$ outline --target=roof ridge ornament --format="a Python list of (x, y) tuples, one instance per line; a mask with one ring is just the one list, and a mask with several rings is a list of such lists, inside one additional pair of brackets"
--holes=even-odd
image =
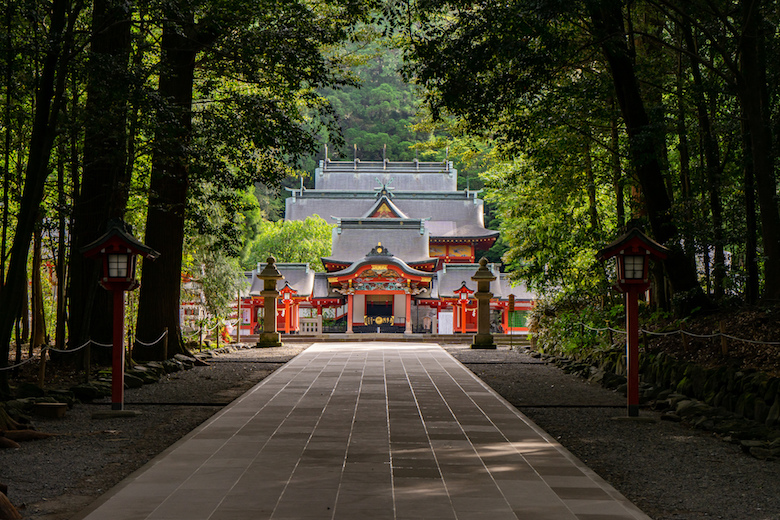
[(381, 196), (386, 196), (391, 198), (395, 195), (391, 192), (396, 188), (388, 187), (388, 185), (393, 182), (394, 178), (390, 177), (387, 182), (384, 182), (379, 179), (379, 177), (374, 177), (377, 183), (381, 184), (380, 188), (375, 186), (374, 191), (377, 191), (377, 199), (381, 198)]
[(366, 256), (383, 256), (388, 257), (393, 256), (382, 244), (381, 242), (378, 242), (377, 246), (372, 249)]

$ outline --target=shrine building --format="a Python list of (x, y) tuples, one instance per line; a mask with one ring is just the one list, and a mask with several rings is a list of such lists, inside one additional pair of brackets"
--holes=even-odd
[[(476, 283), (471, 278), (479, 266), (476, 262), (496, 241), (499, 232), (484, 227), (483, 201), (478, 197), (479, 191), (457, 189), (457, 172), (450, 162), (373, 162), (324, 160), (315, 171), (315, 189), (292, 189), (286, 201), (285, 220), (302, 220), (315, 214), (334, 224), (331, 255), (321, 259), (325, 272), (316, 272), (307, 264), (276, 263), (284, 278), (276, 284), (279, 291), (277, 325), (279, 332), (305, 334), (329, 332), (360, 333), (371, 332), (424, 333), (474, 333), (477, 329)], [(488, 264), (496, 279), (491, 285), (491, 321), (494, 332), (527, 332), (525, 318), (533, 303), (533, 296), (522, 286), (511, 287), (499, 264)], [(256, 276), (266, 265), (260, 263), (251, 274), (252, 287), (241, 303), (242, 335), (259, 330), (264, 316), (261, 280)], [(515, 296), (515, 313), (507, 312), (510, 293)]]

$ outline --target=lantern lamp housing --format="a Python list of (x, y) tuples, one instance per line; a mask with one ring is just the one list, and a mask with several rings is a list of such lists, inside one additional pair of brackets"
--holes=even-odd
[(465, 281), (463, 281), (461, 287), (453, 291), (457, 296), (458, 300), (462, 303), (468, 301), (470, 297), (475, 291), (468, 289)]
[(128, 278), (128, 273), (131, 272), (132, 268), (129, 264), (130, 255), (126, 254), (119, 254), (116, 253), (107, 255), (107, 278)]
[(602, 261), (615, 257), (617, 261), (617, 289), (623, 292), (645, 290), (649, 287), (649, 259), (655, 259), (662, 260), (668, 257), (669, 250), (651, 239), (639, 230), (634, 228), (597, 253), (597, 258)]
[(101, 263), (102, 271), (99, 282), (106, 290), (133, 290), (140, 285), (136, 278), (136, 271), (137, 257), (141, 255), (149, 259), (154, 259), (160, 256), (158, 252), (142, 243), (133, 237), (131, 227), (121, 220), (115, 219), (108, 223), (107, 232), (95, 241), (80, 250), (86, 257), (98, 259)]
[(297, 294), (297, 291), (290, 286), (289, 282), (285, 282), (285, 286), (281, 289), (280, 293), (283, 303), (288, 303), (292, 302), (293, 296)]
[(627, 254), (618, 257), (618, 262), (623, 262), (623, 276), (620, 278), (627, 280), (645, 280), (648, 278), (646, 274), (646, 255)]

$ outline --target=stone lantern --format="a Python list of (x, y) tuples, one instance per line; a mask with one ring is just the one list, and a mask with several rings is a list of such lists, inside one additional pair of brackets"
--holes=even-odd
[(490, 332), (490, 301), (493, 295), (490, 291), (490, 283), (496, 280), (496, 276), (487, 267), (487, 259), (483, 257), (479, 262), (479, 267), (471, 279), (477, 283), (477, 290), (474, 296), (477, 300), (478, 304), (478, 331), (471, 346), (472, 349), (497, 349), (496, 345), (493, 340), (493, 336)]
[(284, 278), (275, 265), (275, 257), (269, 256), (265, 268), (256, 276), (264, 282), (263, 290), (260, 295), (264, 298), (264, 311), (263, 330), (259, 335), (257, 343), (257, 347), (277, 347), (282, 345), (281, 341), (281, 337), (277, 329), (277, 300), (280, 292), (276, 289), (277, 281)]

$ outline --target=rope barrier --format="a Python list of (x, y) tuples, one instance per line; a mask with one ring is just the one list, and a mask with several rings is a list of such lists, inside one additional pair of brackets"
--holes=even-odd
[(770, 342), (751, 340), (740, 338), (725, 334), (721, 334), (723, 337), (734, 340), (750, 344), (755, 344), (775, 346), (780, 345), (780, 342)]
[[(684, 335), (690, 337), (702, 339), (709, 339), (723, 337), (732, 340), (750, 344), (774, 346), (780, 345), (780, 342), (775, 342), (752, 340), (738, 337), (718, 332), (711, 334), (696, 334), (685, 330), (679, 329), (675, 331), (661, 332), (652, 331), (640, 328), (639, 332), (655, 336), (661, 336)], [(620, 330), (609, 327), (601, 328), (592, 327), (584, 323), (580, 322), (578, 324), (591, 331), (599, 332), (610, 331), (620, 334), (626, 334), (626, 330)]]
[[(41, 352), (49, 351), (64, 354), (69, 354), (74, 353), (85, 348), (91, 344), (101, 347), (108, 348), (112, 348), (114, 344), (106, 344), (97, 342), (90, 339), (78, 347), (71, 349), (57, 349), (47, 345), (42, 347)], [(33, 356), (17, 364), (0, 368), (0, 372), (15, 369), (33, 361), (37, 356)], [(140, 340), (135, 339), (135, 342), (147, 347), (153, 346), (163, 339), (168, 332), (166, 329), (157, 340), (149, 344), (138, 341)]]
[(93, 342), (89, 340), (82, 345), (76, 348), (72, 349), (57, 349), (53, 347), (48, 346), (44, 346), (42, 350), (46, 350), (59, 353), (73, 353), (86, 347)]
[(134, 338), (134, 345), (138, 344), (145, 347), (150, 347), (154, 346), (159, 342), (168, 334), (168, 330), (165, 330), (158, 339), (150, 343), (147, 343), (143, 342), (136, 338)]
[(34, 358), (29, 358), (15, 365), (8, 366), (0, 368), (0, 372), (5, 371), (11, 370), (22, 366), (32, 361), (33, 361)]

